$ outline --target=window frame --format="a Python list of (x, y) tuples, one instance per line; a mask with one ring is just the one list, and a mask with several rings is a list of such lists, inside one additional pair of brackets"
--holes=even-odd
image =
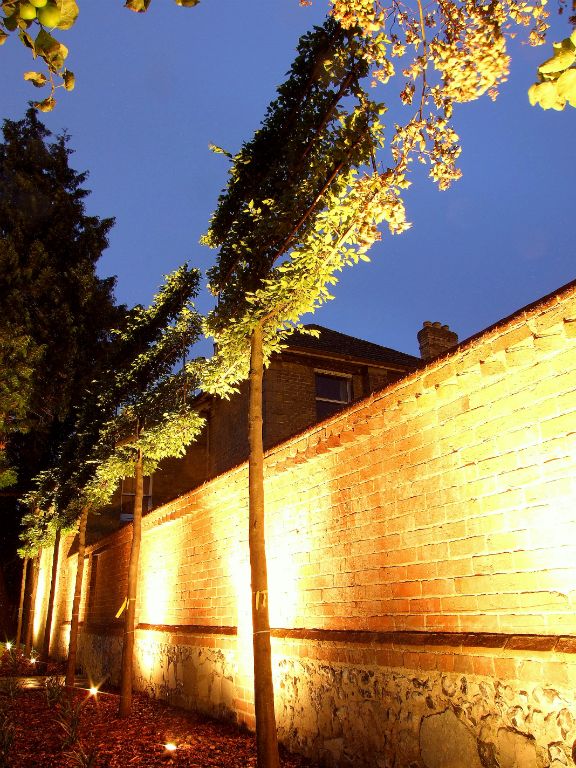
[[(316, 414), (319, 421), (328, 418), (352, 403), (353, 399), (353, 374), (339, 371), (315, 368), (314, 370)], [(322, 396), (318, 394), (318, 376), (328, 377), (339, 380), (345, 383), (347, 400), (336, 399)], [(334, 405), (334, 410), (329, 414), (322, 416), (319, 414), (318, 403), (326, 403)]]
[[(125, 480), (134, 481), (134, 477), (126, 477), (121, 479), (120, 492), (120, 518), (121, 522), (131, 522), (133, 519), (133, 513), (123, 511), (128, 500), (132, 500), (135, 495), (135, 491), (125, 491)], [(153, 503), (153, 475), (144, 475), (144, 490), (142, 504), (142, 515), (151, 511)], [(146, 493), (146, 481), (148, 481), (148, 487)]]

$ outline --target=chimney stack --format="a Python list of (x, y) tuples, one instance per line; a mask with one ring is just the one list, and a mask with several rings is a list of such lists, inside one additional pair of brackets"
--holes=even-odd
[(425, 321), (422, 328), (417, 335), (422, 359), (426, 361), (431, 359), (447, 351), (457, 345), (458, 341), (458, 337), (456, 333), (450, 330), (449, 325), (443, 325), (439, 322), (435, 322)]

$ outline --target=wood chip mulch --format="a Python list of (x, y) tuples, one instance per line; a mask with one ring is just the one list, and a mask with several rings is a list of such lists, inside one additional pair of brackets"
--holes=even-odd
[[(86, 690), (76, 689), (69, 693), (71, 705), (80, 711), (77, 741), (63, 747), (66, 736), (64, 727), (58, 722), (65, 708), (63, 701), (49, 707), (45, 690), (19, 690), (10, 696), (3, 693), (0, 697), (0, 764), (18, 768), (127, 768), (134, 766), (173, 768), (208, 768), (215, 765), (224, 768), (256, 768), (255, 736), (233, 725), (212, 720), (195, 713), (174, 708), (141, 695), (134, 695), (131, 715), (123, 720), (118, 717), (118, 695), (100, 692), (96, 697), (90, 696)], [(312, 768), (314, 764), (299, 756), (281, 752), (282, 768)], [(7, 760), (2, 762), (4, 748), (3, 729), (12, 725), (13, 741), (5, 753)], [(176, 751), (166, 750), (166, 743), (176, 744)]]

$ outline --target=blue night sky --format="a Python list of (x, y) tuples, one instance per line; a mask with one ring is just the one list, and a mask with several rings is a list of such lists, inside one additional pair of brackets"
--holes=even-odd
[[(169, 0), (153, 0), (148, 14), (136, 15), (123, 8), (120, 0), (80, 0), (81, 14), (74, 29), (57, 35), (70, 49), (68, 65), (77, 75), (76, 91), (59, 95), (56, 111), (41, 118), (55, 134), (65, 128), (70, 134), (74, 168), (90, 171), (88, 213), (117, 217), (108, 249), (100, 263), (101, 275), (117, 275), (117, 299), (128, 304), (148, 303), (165, 275), (187, 259), (205, 271), (216, 254), (198, 244), (226, 180), (227, 160), (207, 150), (211, 142), (234, 152), (253, 134), (292, 61), (298, 37), (325, 16), (327, 0), (315, 0), (311, 8), (300, 7), (297, 0), (206, 0), (194, 9), (179, 8)], [(495, 104), (487, 98), (456, 108), (454, 124), (464, 144), (460, 164), (465, 176), (448, 191), (440, 193), (421, 173), (406, 196), (412, 230), (395, 238), (386, 233), (370, 254), (372, 261), (343, 273), (334, 301), (307, 320), (417, 355), (416, 333), (424, 320), (446, 322), (464, 339), (576, 277), (574, 262), (574, 179), (576, 175), (575, 111), (569, 107), (562, 113), (531, 108), (525, 95), (539, 63), (549, 56), (548, 49), (532, 48), (514, 41), (512, 75)], [(0, 118), (21, 119), (29, 101), (43, 93), (22, 80), (22, 72), (35, 67), (20, 44), (11, 39), (0, 51)], [(568, 35), (567, 27), (554, 18), (550, 42)], [(399, 88), (392, 83), (378, 97), (394, 103)], [(203, 297), (198, 306), (205, 310), (209, 301)]]

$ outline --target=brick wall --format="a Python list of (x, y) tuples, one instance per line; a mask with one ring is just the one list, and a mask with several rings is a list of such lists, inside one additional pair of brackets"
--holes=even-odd
[[(497, 768), (568, 765), (576, 732), (576, 612), (576, 284), (571, 285), (493, 327), (429, 365), (268, 452), (266, 463), (267, 535), (278, 719), (282, 740), (330, 765), (393, 765), (397, 768), (445, 768), (464, 764)], [(244, 464), (150, 514), (144, 521), (139, 606), (137, 686), (179, 702), (252, 724), (247, 538), (247, 471)], [(129, 528), (92, 546), (88, 556), (99, 563), (84, 627), (83, 660), (98, 673), (110, 648), (106, 633), (120, 623), (113, 618), (123, 599)], [(64, 585), (60, 587), (59, 630), (62, 626)]]

